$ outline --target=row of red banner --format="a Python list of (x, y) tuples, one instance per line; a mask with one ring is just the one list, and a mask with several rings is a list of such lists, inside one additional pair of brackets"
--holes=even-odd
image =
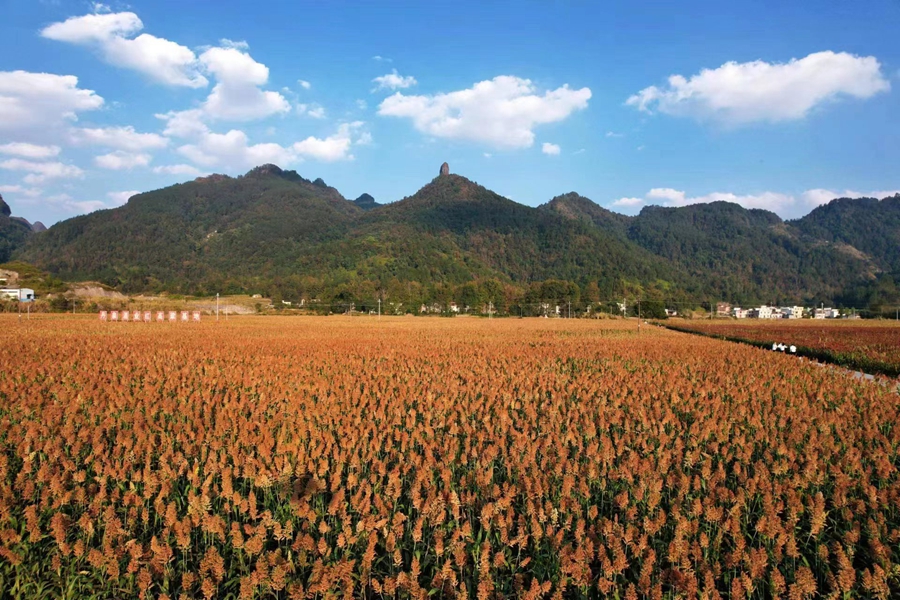
[[(152, 322), (152, 311), (100, 311), (99, 316), (100, 321), (127, 322)], [(156, 311), (155, 320), (158, 322), (163, 322), (167, 320), (170, 322), (175, 322), (179, 321), (184, 322), (193, 321), (198, 323), (201, 319), (201, 315), (200, 311)]]

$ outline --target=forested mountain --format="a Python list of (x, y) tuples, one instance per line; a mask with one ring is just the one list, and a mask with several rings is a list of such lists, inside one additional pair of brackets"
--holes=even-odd
[(613, 295), (622, 280), (641, 281), (651, 285), (658, 280), (668, 279), (674, 283), (683, 283), (683, 278), (657, 257), (590, 224), (577, 222), (511, 201), (461, 176), (450, 174), (437, 177), (414, 195), (367, 214), (365, 230), (373, 228), (387, 236), (397, 224), (407, 225), (432, 238), (449, 240), (464, 253), (514, 282), (524, 283), (552, 279), (598, 281), (602, 290)]
[(546, 211), (555, 213), (568, 219), (584, 221), (621, 237), (627, 237), (627, 229), (632, 219), (628, 216), (613, 212), (574, 192), (569, 193), (555, 197), (545, 204), (541, 205), (539, 208)]
[(25, 240), (35, 231), (40, 231), (44, 230), (44, 226), (37, 222), (34, 227), (26, 220), (22, 218), (12, 216), (10, 207), (0, 195), (0, 263), (8, 262), (13, 252), (24, 244)]
[(734, 203), (716, 202), (675, 208), (647, 206), (634, 218), (609, 211), (574, 193), (555, 198), (541, 207), (578, 221), (592, 223), (597, 227), (628, 240), (685, 272), (690, 283), (686, 292), (693, 297), (715, 297), (742, 304), (762, 302), (825, 301), (840, 295), (849, 285), (874, 279), (879, 267), (865, 255), (844, 244), (807, 235), (769, 211), (744, 208)]
[(838, 244), (845, 244), (866, 254), (880, 268), (886, 271), (900, 272), (900, 194), (879, 200), (874, 198), (851, 199), (847, 198), (836, 199), (815, 209), (803, 218), (788, 223), (810, 237)]
[(145, 289), (206, 293), (234, 281), (241, 289), (270, 283), (275, 276), (287, 272), (292, 262), (313, 245), (343, 236), (354, 215), (363, 211), (322, 182), (310, 182), (293, 171), (283, 171), (273, 165), (263, 165), (236, 179), (218, 174), (132, 197), (124, 206), (77, 217), (58, 223), (30, 242), (21, 254), (22, 259), (69, 279), (95, 279), (130, 292)]
[(790, 302), (800, 293), (808, 300), (827, 300), (839, 293), (848, 283), (874, 274), (875, 270), (866, 258), (839, 245), (806, 238), (772, 212), (756, 209), (747, 210), (735, 203), (715, 202), (675, 208), (646, 206), (628, 227), (628, 237), (639, 245), (685, 269), (697, 280), (715, 273), (714, 289), (721, 298), (743, 304), (760, 300), (780, 304)]
[[(537, 208), (517, 204), (459, 175), (440, 175), (407, 199), (381, 205), (366, 193), (351, 202), (319, 178), (313, 181), (268, 164), (236, 178), (216, 175), (134, 196), (124, 206), (70, 219), (28, 239), (15, 256), (67, 279), (96, 279), (125, 291), (166, 291), (204, 294), (258, 292), (285, 298), (317, 298), (323, 301), (371, 302), (375, 297), (408, 305), (434, 301), (541, 301), (560, 295), (606, 300), (626, 296), (696, 302), (720, 299), (743, 303), (829, 300), (872, 283), (891, 264), (886, 246), (842, 236), (842, 225), (826, 217), (784, 223), (775, 214), (722, 202), (678, 208), (647, 207), (633, 218), (612, 212), (573, 192), (558, 197)], [(899, 228), (883, 216), (883, 239), (896, 234)], [(865, 212), (853, 216), (862, 231)]]
[(900, 224), (900, 194), (879, 200), (874, 198), (851, 199), (847, 198), (836, 199), (815, 209), (803, 218), (789, 222), (792, 226), (811, 238), (825, 240), (853, 252), (860, 252), (866, 255), (879, 270), (877, 277), (848, 286), (838, 298), (839, 302), (853, 306), (867, 306), (879, 313), (896, 313), (896, 307), (900, 306)]

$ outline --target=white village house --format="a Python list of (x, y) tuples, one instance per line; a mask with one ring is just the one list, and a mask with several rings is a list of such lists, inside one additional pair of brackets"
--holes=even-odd
[(763, 305), (758, 308), (751, 311), (751, 316), (760, 319), (769, 319), (773, 318), (773, 308), (767, 305)]
[(0, 298), (22, 302), (32, 302), (35, 298), (34, 290), (27, 288), (0, 288)]
[(799, 319), (803, 318), (803, 314), (804, 310), (802, 306), (792, 306), (790, 307), (783, 307), (780, 309), (780, 313), (781, 318), (792, 319)]

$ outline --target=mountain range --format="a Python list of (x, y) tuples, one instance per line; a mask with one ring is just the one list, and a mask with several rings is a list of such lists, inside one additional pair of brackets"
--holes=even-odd
[(440, 175), (411, 196), (382, 205), (367, 193), (351, 201), (320, 179), (311, 180), (273, 165), (262, 165), (239, 177), (214, 175), (133, 196), (124, 206), (64, 220), (42, 233), (0, 211), (0, 263), (12, 256), (68, 280), (96, 280), (125, 292), (158, 291), (199, 294), (257, 292), (284, 299), (318, 298), (324, 301), (370, 301), (376, 297), (409, 305), (433, 301), (488, 301), (503, 303), (568, 299), (610, 300), (627, 296), (691, 303), (725, 300), (741, 304), (804, 302), (870, 302), (877, 289), (882, 302), (897, 292), (891, 275), (900, 272), (900, 195), (883, 199), (836, 199), (798, 220), (784, 221), (773, 213), (721, 201), (675, 208), (649, 206), (633, 217), (615, 213), (572, 191), (535, 208), (515, 203), (458, 174)]

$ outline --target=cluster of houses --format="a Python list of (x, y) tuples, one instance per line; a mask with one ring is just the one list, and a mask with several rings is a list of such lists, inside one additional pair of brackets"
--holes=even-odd
[(731, 317), (739, 319), (749, 318), (766, 319), (793, 319), (812, 318), (817, 319), (860, 318), (855, 314), (842, 314), (840, 310), (831, 307), (809, 308), (798, 306), (779, 307), (764, 305), (752, 308), (743, 308), (724, 302), (719, 302), (716, 306), (716, 315), (722, 317)]

